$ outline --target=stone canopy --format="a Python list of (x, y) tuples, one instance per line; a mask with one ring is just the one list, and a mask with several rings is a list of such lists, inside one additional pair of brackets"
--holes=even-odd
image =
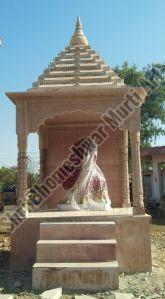
[[(95, 114), (95, 121), (99, 121), (101, 116), (110, 106), (113, 110), (124, 100), (124, 96), (128, 92), (129, 88), (119, 76), (101, 59), (99, 54), (91, 48), (82, 30), (82, 25), (79, 17), (76, 23), (75, 31), (71, 39), (69, 45), (54, 59), (33, 84), (33, 87), (24, 92), (7, 92), (6, 94), (11, 101), (16, 105), (17, 125), (17, 135), (23, 128), (27, 133), (38, 132), (40, 126), (43, 125), (46, 119), (51, 119), (58, 114), (62, 114), (67, 111), (69, 113), (76, 111), (83, 113)], [(131, 115), (131, 122), (128, 120), (125, 124), (124, 128), (140, 128), (140, 123), (139, 108)], [(136, 87), (135, 89), (141, 97), (143, 102), (147, 93), (144, 88)], [(19, 124), (22, 123), (24, 118), (25, 130), (23, 126)], [(92, 120), (92, 115), (88, 117)], [(72, 119), (72, 115), (70, 115), (70, 119)]]
[(83, 33), (80, 18), (78, 18), (76, 24), (75, 32), (71, 38), (69, 46), (65, 48), (65, 50), (60, 52), (43, 72), (43, 73), (33, 85), (33, 89), (41, 89), (58, 87), (81, 86), (106, 85), (111, 87), (116, 86), (124, 86), (124, 82), (104, 61), (96, 51), (92, 49), (88, 43), (87, 39)]

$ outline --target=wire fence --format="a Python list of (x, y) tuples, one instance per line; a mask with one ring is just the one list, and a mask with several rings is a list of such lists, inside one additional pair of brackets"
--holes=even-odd
[[(10, 167), (4, 166), (1, 167), (0, 178), (0, 211), (4, 210), (12, 210), (16, 206), (17, 196), (17, 174), (18, 174), (17, 170), (17, 166), (12, 166)], [(28, 188), (32, 188), (34, 184), (39, 183), (39, 179), (40, 173), (39, 175), (40, 170), (40, 166), (38, 153), (34, 152), (31, 152), (27, 154), (27, 166), (26, 164), (27, 170), (27, 186)]]
[[(0, 211), (11, 211), (16, 208), (17, 194), (16, 182), (17, 180), (17, 167), (11, 167), (5, 175), (4, 171), (4, 177), (2, 177), (2, 172), (0, 179)], [(109, 161), (110, 177), (105, 176), (109, 180), (108, 184), (108, 188), (111, 201), (112, 207), (119, 207), (121, 206), (115, 203), (119, 201), (120, 194), (121, 194), (120, 189), (122, 185), (121, 173), (115, 160), (111, 159), (113, 160)], [(40, 178), (40, 158), (38, 152), (28, 152), (27, 157), (27, 186), (30, 191), (37, 183), (38, 187), (41, 183)], [(144, 204), (147, 209), (154, 206), (154, 201), (152, 191), (152, 171), (148, 172), (144, 172), (143, 175)], [(129, 193), (131, 205), (133, 205), (132, 186), (132, 177), (129, 173)], [(32, 192), (29, 198), (30, 201), (34, 201), (39, 200), (39, 195)], [(165, 175), (165, 171), (163, 168), (161, 171), (161, 182), (163, 187), (162, 190), (164, 190)], [(102, 170), (102, 165), (100, 166), (101, 170)], [(53, 196), (56, 197), (55, 193)]]

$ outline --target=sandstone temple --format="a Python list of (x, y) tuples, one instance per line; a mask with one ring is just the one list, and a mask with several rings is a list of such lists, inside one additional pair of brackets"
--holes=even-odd
[[(83, 32), (80, 19), (78, 17), (75, 30), (67, 47), (59, 53), (28, 90), (23, 92), (7, 92), (7, 96), (16, 105), (16, 128), (18, 148), (17, 198), (17, 212), (13, 215), (12, 222), (13, 226), (11, 256), (11, 267), (14, 271), (27, 270), (32, 272), (33, 288), (37, 290), (60, 286), (66, 289), (87, 290), (94, 290), (117, 289), (119, 285), (119, 273), (123, 272), (128, 273), (151, 271), (150, 218), (144, 211), (140, 153), (140, 107), (145, 100), (147, 93), (146, 89), (142, 87), (131, 88), (108, 66), (96, 51), (91, 48), (86, 37)], [(33, 186), (39, 199), (38, 205), (29, 201), (29, 191), (27, 187), (27, 154), (28, 134), (37, 132), (39, 137), (41, 186)], [(97, 166), (96, 162), (96, 149), (90, 149), (85, 155), (85, 159), (91, 162), (92, 167), (88, 167), (88, 175), (85, 171), (87, 167), (85, 163), (72, 169), (73, 163), (81, 154), (75, 147), (76, 143), (79, 150), (80, 140), (96, 140), (97, 146)], [(131, 162), (128, 166), (128, 135), (131, 143)], [(88, 185), (88, 196), (79, 194), (79, 185), (83, 185), (86, 193)], [(129, 179), (132, 178), (132, 196), (130, 196)], [(91, 205), (91, 197), (96, 201), (96, 205)], [(93, 195), (91, 188), (97, 192)], [(88, 182), (91, 176), (90, 187)], [(61, 181), (65, 177), (65, 182)]]

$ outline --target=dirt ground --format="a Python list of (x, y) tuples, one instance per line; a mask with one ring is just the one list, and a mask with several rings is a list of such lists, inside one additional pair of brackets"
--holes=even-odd
[[(152, 255), (152, 273), (140, 273), (132, 275), (124, 275), (124, 273), (120, 274), (120, 292), (133, 293), (136, 298), (152, 299), (161, 298), (161, 299), (165, 298), (165, 219), (156, 219), (152, 221), (151, 228)], [(21, 273), (11, 273), (9, 270), (10, 242), (10, 235), (1, 233), (0, 236), (0, 293), (7, 293), (14, 294), (14, 299), (39, 298), (38, 294), (34, 294), (31, 288), (31, 277), (27, 272)], [(109, 299), (110, 295), (110, 292), (107, 292), (103, 294), (95, 294), (96, 297)], [(74, 298), (74, 295), (70, 296), (67, 294), (62, 297), (65, 298)]]

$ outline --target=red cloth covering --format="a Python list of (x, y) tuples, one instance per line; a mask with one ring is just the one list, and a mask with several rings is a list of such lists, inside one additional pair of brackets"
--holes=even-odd
[[(79, 176), (82, 169), (82, 165), (79, 165), (78, 169), (75, 165), (75, 170), (73, 170), (73, 171), (69, 177), (69, 178), (65, 180), (62, 184), (63, 188), (67, 190), (72, 188), (76, 182)], [(76, 148), (81, 148), (81, 156), (82, 162), (83, 160), (87, 154), (87, 152), (89, 149), (91, 145), (90, 141), (88, 139), (84, 138), (79, 140), (74, 144), (75, 149)]]
[(69, 178), (65, 180), (62, 184), (63, 188), (67, 190), (72, 188), (75, 183), (76, 182), (81, 171), (81, 168), (77, 168), (79, 169), (75, 169), (75, 171), (73, 171), (73, 172), (69, 177)]

